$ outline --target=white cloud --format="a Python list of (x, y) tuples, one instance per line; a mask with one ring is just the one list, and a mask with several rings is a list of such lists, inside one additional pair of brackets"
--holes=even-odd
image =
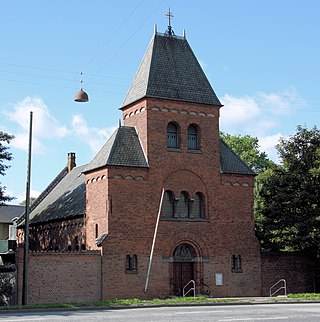
[(50, 114), (46, 105), (41, 98), (36, 98), (27, 97), (16, 104), (13, 111), (5, 113), (8, 118), (19, 125), (20, 129), (15, 135), (15, 138), (12, 142), (12, 146), (18, 149), (24, 150), (28, 150), (30, 119), (30, 112), (33, 111), (32, 134), (32, 150), (36, 153), (42, 153), (46, 151), (45, 145), (42, 143), (43, 139), (59, 139), (65, 137), (68, 133), (66, 126), (59, 124), (61, 123)]
[[(24, 192), (17, 196), (15, 200), (12, 202), (15, 204), (19, 204), (24, 201), (26, 200), (26, 191), (24, 191)], [(33, 198), (37, 198), (40, 194), (40, 192), (32, 189), (30, 189), (30, 197)]]
[(89, 127), (86, 120), (84, 119), (82, 115), (78, 114), (73, 116), (72, 121), (72, 134), (78, 137), (80, 140), (88, 145), (93, 153), (95, 153), (99, 150), (109, 137), (116, 128), (117, 127), (105, 128), (101, 129), (93, 127)]
[(279, 160), (276, 148), (274, 147), (279, 143), (279, 139), (284, 136), (279, 133), (263, 137), (259, 137), (259, 139), (260, 151), (265, 152), (267, 153), (268, 157), (276, 163), (279, 163)]
[(228, 127), (250, 121), (250, 120), (254, 119), (261, 114), (261, 110), (259, 106), (254, 97), (247, 96), (238, 98), (228, 95), (224, 95), (221, 100), (224, 107), (221, 108), (221, 115), (220, 122), (224, 125)]
[(269, 158), (278, 163), (279, 161), (275, 147), (279, 140), (283, 135), (279, 134), (279, 129), (283, 122), (288, 122), (288, 117), (294, 114), (296, 109), (306, 104), (304, 101), (293, 89), (279, 93), (267, 93), (259, 92), (252, 96), (234, 97), (230, 95), (225, 95), (221, 100), (225, 106), (221, 108), (220, 127), (222, 131), (232, 134), (239, 134), (244, 135), (248, 134), (255, 137), (258, 137), (261, 150), (267, 153)]
[(269, 110), (270, 113), (276, 115), (288, 115), (292, 113), (297, 106), (302, 107), (300, 106), (305, 104), (298, 94), (293, 90), (288, 90), (278, 94), (276, 93), (269, 93), (257, 92), (257, 99), (262, 109)]

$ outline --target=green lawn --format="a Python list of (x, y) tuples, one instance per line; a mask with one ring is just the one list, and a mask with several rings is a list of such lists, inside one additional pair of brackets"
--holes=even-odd
[(65, 303), (43, 304), (36, 305), (16, 306), (5, 306), (0, 307), (0, 310), (21, 309), (34, 309), (57, 308), (82, 308), (91, 306), (100, 307), (117, 307), (121, 306), (136, 307), (148, 305), (183, 305), (194, 304), (231, 303), (252, 302), (250, 303), (264, 302), (299, 301), (320, 300), (320, 293), (308, 293), (306, 294), (290, 294), (286, 297), (276, 297), (268, 298), (270, 297), (250, 298), (209, 298), (204, 296), (190, 297), (176, 297), (164, 299), (143, 300), (139, 299), (117, 299), (105, 301), (88, 302), (78, 303)]

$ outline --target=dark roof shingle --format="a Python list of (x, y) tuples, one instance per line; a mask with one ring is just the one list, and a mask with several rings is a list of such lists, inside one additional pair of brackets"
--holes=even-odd
[(116, 130), (90, 163), (87, 166), (83, 171), (86, 172), (106, 166), (118, 166), (141, 167), (149, 167), (137, 133), (134, 127), (121, 126)]
[(156, 33), (153, 37), (146, 52), (125, 99), (121, 107), (122, 108), (142, 98), (147, 97), (161, 98), (222, 106), (200, 65), (189, 44), (185, 38), (171, 35)]
[(221, 172), (224, 173), (230, 173), (251, 175), (255, 175), (255, 174), (242, 160), (221, 138), (220, 140), (220, 162)]
[(33, 224), (42, 222), (55, 221), (69, 218), (85, 214), (86, 210), (85, 176), (82, 172), (86, 166), (87, 165), (76, 167), (71, 170), (48, 194), (29, 215), (30, 220), (30, 224)]

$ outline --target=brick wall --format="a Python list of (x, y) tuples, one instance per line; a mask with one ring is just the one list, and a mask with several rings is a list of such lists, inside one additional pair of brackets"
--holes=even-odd
[(261, 253), (262, 273), (262, 296), (269, 296), (270, 287), (281, 279), (285, 279), (287, 284), (287, 293), (299, 293), (314, 292), (313, 278), (314, 276), (314, 267), (312, 262), (307, 257), (300, 254), (292, 253), (282, 253), (278, 254), (268, 253)]
[[(185, 243), (194, 249), (194, 274), (198, 294), (203, 294), (206, 288), (201, 284), (201, 280), (209, 286), (212, 296), (256, 296), (261, 294), (261, 268), (259, 244), (255, 238), (253, 212), (253, 176), (220, 173), (219, 123), (219, 108), (214, 106), (154, 99), (146, 99), (123, 110), (124, 125), (136, 127), (149, 162), (149, 169), (142, 169), (123, 167), (108, 167), (106, 184), (109, 186), (102, 189), (92, 179), (97, 176), (101, 176), (101, 170), (91, 173), (86, 177), (88, 197), (87, 217), (99, 222), (108, 221), (108, 235), (103, 244), (103, 299), (118, 297), (163, 297), (172, 295), (172, 284), (174, 259), (172, 254), (178, 245)], [(161, 218), (156, 242), (148, 292), (143, 292), (146, 279), (149, 258), (162, 188), (172, 191), (177, 199), (184, 190), (192, 198), (197, 191), (203, 194), (205, 203), (205, 218), (198, 220), (180, 220)], [(173, 151), (167, 148), (167, 126), (170, 121), (179, 125), (180, 148)], [(196, 124), (199, 130), (200, 150), (196, 151), (188, 151), (188, 128), (189, 124)], [(138, 257), (138, 270), (133, 273), (128, 273), (125, 267), (127, 254)], [(232, 255), (242, 255), (242, 272), (233, 272), (231, 266)], [(223, 273), (223, 286), (216, 286), (215, 273)], [(108, 198), (112, 198), (112, 212), (105, 208), (108, 201), (105, 194), (108, 190)], [(87, 224), (87, 232), (94, 226)]]
[[(100, 252), (94, 251), (83, 251), (85, 252), (65, 253), (51, 252), (29, 253), (28, 284), (28, 304), (49, 303), (87, 302), (101, 300), (101, 256)], [(23, 255), (22, 249), (19, 249), (17, 258), (18, 272), (18, 300), (21, 304), (22, 294)]]

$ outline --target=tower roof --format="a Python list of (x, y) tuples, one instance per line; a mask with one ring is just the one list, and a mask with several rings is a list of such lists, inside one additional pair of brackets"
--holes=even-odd
[(121, 107), (122, 108), (139, 100), (146, 97), (159, 98), (190, 102), (222, 106), (185, 37), (181, 37), (169, 34), (155, 33), (144, 56), (127, 94)]

